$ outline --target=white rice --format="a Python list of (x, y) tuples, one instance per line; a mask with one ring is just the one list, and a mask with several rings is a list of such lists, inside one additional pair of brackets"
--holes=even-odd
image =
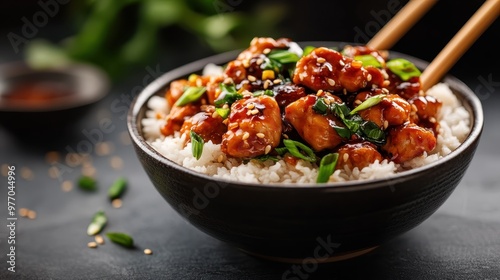
[[(254, 183), (316, 183), (317, 167), (309, 162), (301, 160), (294, 166), (282, 160), (275, 162), (269, 160), (265, 162), (252, 160), (245, 164), (235, 159), (229, 158), (220, 150), (220, 145), (214, 144), (210, 141), (204, 144), (202, 156), (198, 161), (193, 157), (190, 143), (184, 146), (185, 139), (177, 132), (172, 136), (165, 137), (160, 133), (160, 129), (164, 124), (164, 120), (155, 118), (158, 113), (165, 114), (169, 111), (168, 104), (164, 98), (155, 96), (150, 99), (147, 105), (150, 110), (146, 114), (146, 118), (142, 119), (143, 131), (147, 141), (161, 154), (180, 165), (205, 174), (218, 178)], [(432, 153), (420, 156), (402, 164), (396, 164), (387, 160), (377, 161), (359, 171), (357, 167), (351, 170), (346, 166), (342, 169), (336, 170), (330, 178), (330, 182), (336, 182), (384, 178), (407, 169), (419, 167), (442, 158), (458, 147), (465, 139), (470, 131), (470, 119), (468, 111), (461, 106), (460, 102), (450, 89), (447, 84), (441, 83), (429, 89), (427, 94), (441, 100), (443, 105), (438, 117), (440, 123), (439, 134), (437, 138), (437, 145)], [(224, 159), (221, 164), (218, 160), (221, 154)]]

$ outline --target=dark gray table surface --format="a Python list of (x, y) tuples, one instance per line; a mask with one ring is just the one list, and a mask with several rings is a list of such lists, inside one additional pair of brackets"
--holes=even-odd
[[(500, 279), (500, 150), (497, 146), (500, 142), (500, 72), (481, 69), (455, 69), (456, 76), (477, 92), (484, 106), (485, 124), (482, 138), (474, 158), (464, 178), (451, 196), (437, 212), (416, 228), (383, 245), (371, 253), (355, 259), (320, 266), (312, 272), (283, 278), (286, 271), (294, 269), (293, 265), (268, 262), (247, 255), (201, 232), (183, 220), (161, 197), (154, 188), (140, 165), (130, 144), (122, 138), (127, 135), (124, 111), (113, 110), (113, 102), (126, 106), (137, 90), (144, 86), (143, 79), (206, 55), (206, 53), (196, 53), (194, 48), (185, 52), (197, 55), (173, 57), (153, 64), (114, 85), (109, 94), (79, 121), (75, 122), (70, 133), (59, 135), (60, 141), (45, 142), (37, 137), (22, 140), (7, 130), (0, 128), (0, 165), (15, 165), (18, 171), (24, 170), (24, 176), (16, 176), (16, 208), (25, 207), (36, 211), (38, 216), (34, 220), (18, 217), (16, 231), (16, 273), (9, 272), (7, 261), (8, 248), (7, 209), (7, 177), (0, 176), (0, 279)], [(110, 119), (114, 128), (111, 133), (103, 133), (102, 140), (112, 144), (114, 148), (110, 154), (98, 156), (93, 148), (91, 156), (99, 186), (98, 192), (86, 193), (75, 187), (67, 193), (61, 190), (62, 181), (74, 182), (81, 175), (81, 165), (66, 169), (59, 180), (49, 176), (50, 164), (44, 159), (47, 151), (57, 151), (62, 154), (71, 149), (76, 150), (80, 142), (89, 140), (84, 131), (91, 132), (99, 128), (99, 122), (105, 118)], [(87, 243), (93, 239), (85, 233), (91, 216), (98, 210), (105, 210), (110, 220), (105, 231), (123, 231), (133, 235), (137, 249), (125, 249), (109, 242), (95, 249), (87, 248)], [(113, 208), (106, 196), (106, 189), (119, 175), (128, 178), (129, 186), (120, 209)], [(122, 169), (111, 168), (110, 161), (115, 155), (123, 160)], [(153, 255), (144, 255), (143, 248), (153, 249)]]

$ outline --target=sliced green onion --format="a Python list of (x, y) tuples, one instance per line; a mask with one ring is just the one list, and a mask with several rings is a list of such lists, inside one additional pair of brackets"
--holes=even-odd
[(315, 49), (317, 48), (313, 46), (307, 46), (305, 47), (304, 47), (302, 56), (304, 56), (308, 55)]
[(378, 68), (382, 68), (382, 66), (380, 62), (372, 55), (368, 55), (360, 55), (354, 56), (354, 59), (360, 61), (362, 61), (363, 65), (363, 67), (370, 66), (372, 66)]
[(288, 150), (286, 147), (278, 147), (280, 148), (275, 148), (275, 151), (281, 156), (285, 154)]
[(106, 235), (112, 242), (116, 243), (125, 247), (131, 248), (134, 247), (134, 242), (132, 237), (124, 233), (118, 232), (110, 232), (106, 233)]
[(292, 140), (288, 139), (284, 139), (283, 142), (289, 153), (294, 156), (301, 159), (311, 162), (316, 162), (316, 155), (315, 155), (313, 150), (306, 145), (297, 141)]
[(313, 106), (313, 109), (318, 113), (325, 115), (327, 114), (329, 106), (324, 102), (324, 98), (318, 98)]
[(201, 156), (202, 155), (204, 142), (203, 138), (193, 131), (190, 131), (190, 134), (192, 146), (192, 154), (198, 161)]
[(350, 108), (344, 103), (340, 104), (334, 103), (332, 106), (334, 114), (339, 117), (342, 121), (350, 114)]
[(367, 99), (351, 111), (350, 112), (349, 114), (352, 115), (362, 110), (364, 110), (376, 105), (381, 102), (386, 95), (384, 94), (380, 94), (371, 97)]
[(350, 128), (334, 125), (332, 126), (340, 137), (346, 139), (350, 139), (350, 138), (352, 134), (351, 130), (348, 129)]
[(279, 160), (279, 158), (275, 156), (269, 155), (263, 155), (253, 158), (256, 159), (262, 162), (264, 162), (268, 160), (272, 160), (274, 162), (278, 162)]
[(238, 93), (234, 84), (231, 84), (227, 85), (223, 83), (220, 84), (221, 93), (218, 97), (214, 102), (215, 106), (217, 107), (221, 107), (225, 104), (231, 105), (231, 104), (240, 99), (244, 96)]
[(200, 99), (203, 94), (204, 92), (205, 94), (206, 88), (204, 87), (188, 87), (177, 101), (176, 100), (175, 106), (181, 107), (193, 102), (194, 102)]
[(97, 188), (97, 184), (95, 179), (89, 176), (83, 176), (79, 178), (78, 182), (78, 186), (82, 189), (88, 191), (95, 191)]
[(398, 59), (393, 59), (388, 61), (386, 64), (387, 68), (396, 75), (404, 81), (406, 81), (413, 77), (418, 77), (421, 75), (421, 71), (411, 62), (405, 59), (401, 58), (396, 58)]
[(108, 197), (111, 199), (115, 199), (121, 197), (122, 195), (125, 191), (127, 186), (127, 182), (125, 178), (121, 177), (117, 179), (116, 179), (113, 184), (109, 187), (108, 192)]
[(274, 97), (274, 92), (272, 90), (266, 89), (267, 90), (263, 90), (255, 91), (253, 94), (253, 96), (256, 97), (260, 96), (265, 95), (272, 97)]
[(88, 226), (87, 230), (87, 234), (91, 236), (97, 234), (102, 231), (102, 230), (105, 226), (107, 223), (107, 218), (104, 212), (102, 211), (98, 211), (93, 217), (91, 222)]
[(274, 60), (282, 64), (292, 63), (296, 63), (300, 58), (297, 54), (286, 50), (272, 50), (267, 56), (269, 59)]
[(334, 172), (338, 159), (338, 153), (331, 153), (326, 155), (322, 158), (320, 162), (317, 180), (316, 182), (319, 183), (324, 183), (328, 182), (330, 177)]
[(223, 118), (224, 119), (225, 119), (229, 116), (230, 110), (229, 108), (216, 108), (216, 110), (217, 114)]

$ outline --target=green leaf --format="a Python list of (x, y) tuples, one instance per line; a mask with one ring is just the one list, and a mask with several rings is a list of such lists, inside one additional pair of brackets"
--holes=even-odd
[(112, 242), (116, 243), (125, 247), (131, 248), (134, 247), (134, 242), (132, 237), (127, 234), (119, 232), (110, 232), (106, 233), (106, 235)]
[(216, 108), (216, 110), (217, 114), (223, 118), (224, 119), (225, 119), (229, 116), (230, 110), (229, 108)]
[(405, 59), (401, 58), (396, 58), (398, 59), (393, 59), (388, 61), (386, 64), (387, 68), (401, 79), (401, 80), (406, 81), (413, 77), (418, 77), (421, 75), (421, 71), (411, 62)]
[(284, 139), (283, 142), (289, 153), (294, 156), (301, 159), (311, 162), (315, 162), (317, 161), (316, 156), (313, 150), (306, 145), (297, 141), (292, 140), (288, 139)]
[(367, 99), (351, 111), (349, 114), (352, 115), (362, 110), (364, 110), (376, 105), (382, 101), (386, 96), (385, 94), (380, 94), (371, 97)]
[(264, 90), (259, 90), (254, 92), (253, 95), (255, 97), (265, 95), (272, 97), (274, 97), (274, 92), (271, 90), (268, 89)]
[(317, 180), (316, 182), (319, 183), (324, 183), (328, 182), (330, 177), (334, 172), (338, 159), (338, 153), (331, 153), (326, 155), (322, 158), (320, 162)]
[(360, 129), (365, 139), (373, 143), (378, 145), (382, 145), (385, 144), (386, 140), (385, 133), (378, 125), (373, 122), (369, 121), (365, 121), (361, 126)]
[(220, 85), (221, 90), (222, 90), (220, 95), (218, 97), (214, 102), (215, 106), (217, 107), (221, 107), (225, 104), (228, 104), (229, 106), (236, 101), (244, 97), (243, 96), (243, 95), (238, 93), (234, 84), (229, 84), (229, 85), (222, 83)]
[(282, 64), (295, 63), (301, 58), (295, 53), (285, 50), (272, 50), (267, 56), (269, 59), (274, 60)]
[(188, 87), (177, 101), (176, 100), (175, 106), (177, 106), (181, 107), (193, 102), (194, 102), (200, 99), (203, 94), (205, 93), (206, 89), (205, 87)]
[(339, 126), (335, 125), (332, 125), (332, 126), (335, 130), (339, 136), (345, 139), (350, 139), (350, 138), (352, 134), (350, 130), (346, 127)]
[(363, 67), (370, 66), (372, 66), (378, 68), (382, 68), (382, 66), (380, 62), (372, 55), (368, 55), (370, 54), (366, 55), (362, 55), (354, 56), (354, 59), (362, 62), (363, 63)]
[(121, 177), (117, 179), (113, 183), (108, 190), (108, 196), (110, 199), (114, 199), (118, 198), (122, 196), (126, 189), (127, 183), (126, 179), (122, 177)]
[(97, 185), (96, 181), (93, 177), (87, 176), (83, 176), (79, 178), (78, 182), (78, 186), (82, 189), (88, 191), (94, 191), (97, 189)]
[(192, 153), (194, 157), (198, 160), (199, 160), (202, 154), (203, 150), (204, 141), (203, 138), (193, 131), (190, 131), (190, 134), (192, 146)]
[(324, 98), (317, 98), (317, 99), (314, 105), (313, 106), (314, 111), (315, 111), (320, 114), (326, 115), (328, 112), (329, 106), (324, 102)]
[(87, 230), (87, 234), (91, 236), (97, 234), (102, 231), (102, 230), (105, 226), (107, 223), (107, 218), (104, 212), (102, 211), (98, 211), (93, 217), (91, 222), (88, 226)]
[(304, 47), (302, 56), (304, 56), (308, 55), (315, 49), (317, 48), (314, 46), (307, 46), (305, 47)]

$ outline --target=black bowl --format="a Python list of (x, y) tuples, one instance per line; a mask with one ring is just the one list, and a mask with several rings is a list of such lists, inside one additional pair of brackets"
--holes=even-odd
[[(0, 125), (21, 136), (41, 136), (61, 132), (73, 124), (86, 114), (91, 106), (96, 103), (107, 95), (110, 85), (109, 77), (104, 72), (92, 65), (81, 63), (73, 63), (63, 66), (39, 69), (33, 68), (24, 61), (17, 61), (0, 65)], [(19, 94), (25, 97), (21, 98), (8, 98)]]
[[(480, 102), (471, 89), (455, 77), (446, 76), (443, 81), (447, 83), (471, 116), (471, 131), (467, 138), (455, 151), (433, 163), (382, 179), (318, 185), (301, 185), (279, 184), (268, 185), (245, 183), (217, 179), (189, 170), (165, 158), (145, 141), (140, 123), (145, 114), (147, 101), (154, 95), (162, 95), (171, 81), (199, 71), (208, 63), (223, 64), (235, 58), (238, 52), (230, 52), (197, 61), (164, 74), (141, 92), (131, 106), (128, 117), (128, 128), (139, 160), (157, 190), (175, 210), (197, 228), (250, 254), (273, 260), (288, 262), (300, 262), (309, 257), (318, 263), (346, 259), (366, 253), (387, 241), (414, 228), (434, 213), (447, 199), (461, 180), (473, 157), (483, 128), (483, 112)], [(420, 69), (424, 69), (429, 63), (404, 54), (390, 51), (390, 56), (405, 58), (415, 63)], [(332, 42), (305, 42), (300, 45), (341, 46), (346, 43)]]

